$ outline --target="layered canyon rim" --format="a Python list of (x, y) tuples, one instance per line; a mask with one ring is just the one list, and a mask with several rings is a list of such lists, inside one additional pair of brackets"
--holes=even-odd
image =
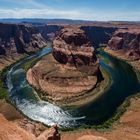
[(114, 1), (110, 0), (106, 1), (101, 0), (97, 1), (87, 0), (68, 1), (52, 0), (38, 0), (24, 1), (0, 0), (0, 92), (0, 140), (140, 140), (140, 47), (140, 0)]

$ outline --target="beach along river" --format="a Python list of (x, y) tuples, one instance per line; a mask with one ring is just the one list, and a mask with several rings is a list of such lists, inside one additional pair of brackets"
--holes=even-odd
[(127, 97), (136, 93), (140, 90), (140, 85), (138, 82), (136, 75), (131, 66), (124, 62), (115, 58), (104, 52), (100, 50), (100, 63), (101, 67), (109, 73), (111, 77), (112, 83), (108, 90), (107, 90), (98, 98), (93, 102), (91, 102), (83, 106), (76, 108), (66, 109), (68, 108), (62, 108), (51, 103), (41, 100), (34, 89), (34, 88), (29, 85), (26, 79), (26, 73), (22, 67), (27, 62), (34, 58), (40, 58), (45, 55), (51, 53), (52, 49), (50, 48), (45, 48), (36, 53), (18, 62), (8, 71), (6, 81), (8, 88), (11, 102), (24, 114), (30, 118), (37, 121), (42, 122), (47, 125), (52, 125), (57, 124), (63, 128), (72, 128), (89, 125), (94, 125), (101, 124), (105, 121), (112, 117), (112, 115), (116, 112), (117, 108), (121, 105), (126, 98)]

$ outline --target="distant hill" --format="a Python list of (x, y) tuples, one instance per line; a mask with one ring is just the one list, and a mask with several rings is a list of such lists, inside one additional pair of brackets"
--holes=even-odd
[(93, 23), (93, 21), (79, 20), (64, 19), (44, 19), (34, 18), (30, 19), (32, 18), (26, 19), (27, 18), (23, 19), (9, 18), (5, 19), (0, 19), (0, 22), (5, 23), (27, 23), (42, 24), (88, 24)]

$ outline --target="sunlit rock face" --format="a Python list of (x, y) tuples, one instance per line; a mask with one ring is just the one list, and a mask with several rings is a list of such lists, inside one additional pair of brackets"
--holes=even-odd
[(123, 30), (121, 29), (115, 32), (114, 34), (108, 43), (108, 48), (115, 51), (120, 50), (124, 51), (124, 55), (125, 55), (131, 59), (140, 59), (140, 30), (139, 28), (137, 29), (127, 29)]
[(92, 67), (93, 68), (92, 70), (96, 68), (96, 72), (98, 68), (98, 61), (95, 54), (94, 49), (89, 41), (86, 36), (84, 31), (79, 28), (80, 27), (74, 26), (68, 26), (61, 30), (58, 35), (53, 42), (53, 55), (56, 60), (60, 63), (70, 65), (68, 66), (73, 66), (82, 70), (87, 69)]

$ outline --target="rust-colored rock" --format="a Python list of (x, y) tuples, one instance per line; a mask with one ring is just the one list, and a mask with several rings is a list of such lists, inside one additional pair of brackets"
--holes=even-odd
[(38, 140), (60, 140), (60, 134), (58, 132), (58, 128), (56, 124), (55, 126), (54, 126), (48, 130), (44, 131), (37, 139)]
[[(8, 121), (1, 113), (0, 116), (0, 140), (60, 140), (60, 134), (59, 134), (57, 125), (54, 126), (48, 129), (44, 130), (44, 132), (43, 132), (38, 136), (37, 137), (35, 136), (33, 131), (35, 127), (30, 123), (29, 123), (27, 119), (25, 119), (23, 120), (27, 122), (23, 122), (27, 124), (25, 125), (29, 127), (27, 129), (27, 127), (23, 129), (23, 125), (22, 127), (20, 123), (20, 125), (15, 122)], [(34, 124), (35, 126), (35, 123)]]
[[(76, 26), (70, 26), (63, 28), (58, 34), (58, 36), (54, 39), (53, 44), (53, 53), (43, 58), (32, 68), (27, 72), (27, 79), (29, 83), (38, 89), (42, 91), (41, 98), (49, 100), (59, 104), (67, 104), (79, 101), (83, 98), (84, 99), (88, 96), (87, 92), (89, 91), (93, 91), (96, 87), (96, 86), (102, 79), (102, 75), (99, 68), (99, 62), (95, 54), (94, 49), (91, 45), (86, 36), (83, 30)], [(82, 103), (81, 101), (77, 104)]]
[(129, 58), (133, 60), (140, 59), (140, 30), (139, 28), (137, 29), (127, 29), (123, 30), (121, 29), (115, 32), (113, 36), (109, 42), (108, 41), (108, 45), (109, 49), (116, 50), (120, 50), (124, 51), (124, 55), (128, 56)]
[(35, 136), (34, 135), (29, 133), (23, 129), (22, 129), (16, 125), (14, 123), (10, 122), (3, 117), (4, 116), (0, 114), (0, 140), (35, 140)]
[(71, 27), (66, 27), (60, 31), (57, 37), (56, 38), (53, 42), (53, 55), (56, 60), (60, 63), (65, 64), (67, 64), (71, 66), (76, 66), (74, 67), (78, 68), (82, 67), (86, 65), (86, 69), (89, 66), (96, 65), (94, 64), (98, 63), (96, 56), (94, 52), (94, 49), (88, 40), (85, 34), (85, 32), (76, 26), (69, 26)]
[(28, 24), (2, 24), (1, 22), (0, 27), (0, 55), (11, 55), (15, 53), (27, 53), (33, 51), (34, 51), (45, 46), (46, 45), (46, 41), (45, 40), (37, 30), (32, 26)]

